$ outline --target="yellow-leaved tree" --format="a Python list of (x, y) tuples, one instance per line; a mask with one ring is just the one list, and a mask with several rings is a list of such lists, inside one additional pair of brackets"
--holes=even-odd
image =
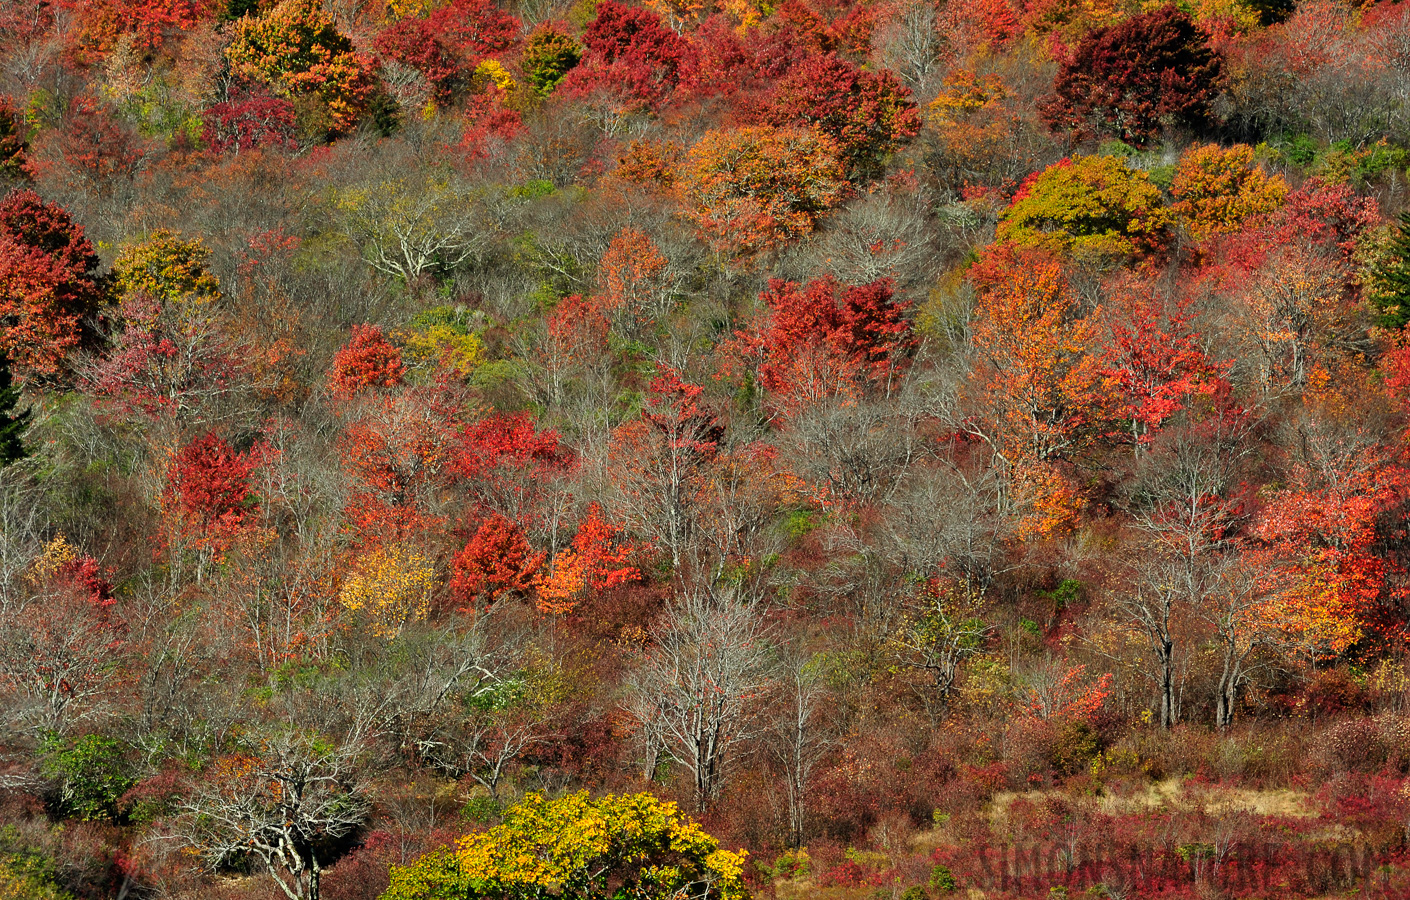
[(388, 638), (397, 636), (409, 621), (425, 619), (435, 585), (434, 565), (426, 556), (403, 547), (378, 548), (360, 560), (355, 573), (343, 584), (339, 597), (341, 603), (349, 612), (365, 614), (374, 633)]
[(406, 866), (392, 868), (391, 883), (381, 900), (532, 900), (554, 897), (600, 900), (615, 898), (662, 900), (687, 896), (699, 900), (749, 900), (742, 876), (744, 853), (719, 849), (718, 841), (703, 831), (697, 823), (681, 818), (675, 803), (661, 801), (651, 794), (607, 795), (592, 800), (583, 792), (552, 800), (533, 793), (505, 812), (503, 823), (486, 832), (464, 836), (455, 847), (435, 851)]

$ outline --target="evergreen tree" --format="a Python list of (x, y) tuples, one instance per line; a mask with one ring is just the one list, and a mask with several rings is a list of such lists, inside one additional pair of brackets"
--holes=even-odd
[(1399, 218), (1398, 230), (1385, 255), (1373, 268), (1367, 292), (1368, 298), (1378, 313), (1378, 324), (1385, 329), (1394, 330), (1402, 329), (1410, 320), (1410, 213), (1402, 213)]
[(20, 390), (14, 386), (8, 358), (0, 354), (0, 468), (26, 456), (22, 441), (23, 432), (28, 423), (31, 413), (27, 410), (22, 412), (17, 410), (20, 398)]

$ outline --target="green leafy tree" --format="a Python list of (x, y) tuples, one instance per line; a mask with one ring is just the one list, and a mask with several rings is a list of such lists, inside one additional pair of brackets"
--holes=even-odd
[(527, 78), (541, 94), (549, 94), (560, 84), (569, 71), (576, 67), (582, 58), (583, 47), (560, 27), (552, 23), (544, 23), (535, 29), (526, 40), (521, 60), (521, 64)]
[(589, 900), (661, 900), (688, 896), (700, 900), (747, 900), (749, 895), (742, 878), (743, 854), (725, 850), (696, 823), (681, 818), (674, 803), (660, 801), (650, 794), (608, 795), (591, 800), (585, 792), (550, 801), (535, 793), (505, 812), (504, 822), (484, 833), (467, 835), (454, 848), (436, 851), (404, 867), (393, 867), (390, 887), (381, 900), (544, 900), (555, 897)]
[(1402, 213), (1395, 232), (1380, 258), (1372, 267), (1366, 293), (1368, 299), (1378, 314), (1378, 323), (1382, 328), (1400, 330), (1410, 321), (1410, 213)]
[(135, 784), (126, 763), (123, 744), (112, 738), (97, 734), (88, 734), (71, 743), (52, 739), (44, 745), (47, 756), (42, 767), (45, 775), (57, 782), (59, 806), (64, 816), (85, 821), (105, 820), (114, 821), (120, 817), (119, 800)]

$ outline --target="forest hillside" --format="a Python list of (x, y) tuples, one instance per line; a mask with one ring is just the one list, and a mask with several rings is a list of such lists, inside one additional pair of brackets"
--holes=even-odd
[(17, 900), (747, 900), (1410, 898), (1410, 165), (1410, 3), (1315, 0), (495, 0), (0, 0), (0, 897)]

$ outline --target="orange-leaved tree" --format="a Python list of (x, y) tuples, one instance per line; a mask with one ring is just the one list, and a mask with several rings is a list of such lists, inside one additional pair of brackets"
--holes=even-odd
[(778, 249), (811, 233), (821, 216), (844, 201), (850, 192), (838, 143), (814, 128), (804, 127), (754, 127), (710, 131), (690, 149), (676, 184), (688, 217), (696, 223), (703, 237), (718, 251), (743, 257)]
[(536, 604), (541, 613), (564, 614), (572, 611), (584, 599), (641, 578), (639, 570), (627, 562), (636, 549), (629, 544), (621, 541), (616, 530), (602, 518), (599, 506), (595, 503), (589, 507), (588, 513), (569, 547), (562, 549), (555, 555), (550, 569), (535, 578)]

